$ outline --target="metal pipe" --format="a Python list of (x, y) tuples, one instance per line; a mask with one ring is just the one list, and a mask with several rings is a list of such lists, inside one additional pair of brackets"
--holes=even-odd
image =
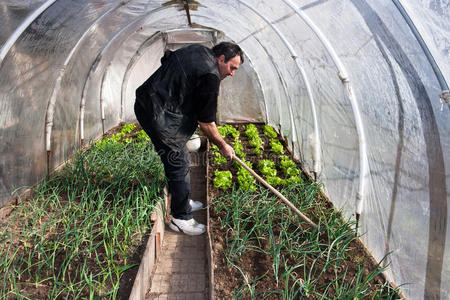
[[(238, 1), (250, 9), (259, 16), (273, 29), (283, 42), (290, 52), (292, 57), (300, 71), (305, 82), (306, 87), (311, 107), (311, 111), (313, 119), (314, 127), (314, 137), (316, 140), (316, 144), (319, 145), (320, 141), (318, 127), (317, 114), (315, 108), (315, 104), (313, 96), (307, 75), (303, 68), (297, 60), (298, 56), (293, 48), (289, 42), (280, 31), (280, 30), (255, 8), (244, 1), (238, 0)], [(289, 98), (287, 99), (289, 110), (290, 115), (291, 127), (293, 131), (292, 143), (294, 144), (297, 142), (296, 131), (293, 114), (292, 104)], [(317, 161), (312, 163), (317, 169), (320, 164), (321, 158), (320, 152), (319, 151), (312, 155), (316, 157)], [(318, 146), (317, 149), (321, 149)]]
[(347, 72), (343, 64), (331, 44), (323, 33), (301, 9), (290, 0), (282, 0), (288, 5), (298, 14), (311, 29), (330, 55), (338, 70), (338, 75), (344, 85), (344, 89), (350, 101), (355, 119), (355, 123), (358, 135), (359, 142), (360, 162), (360, 181), (355, 203), (355, 210), (357, 221), (358, 223), (363, 207), (363, 203), (366, 196), (366, 182), (369, 176), (369, 168), (368, 164), (365, 133), (358, 102), (352, 91), (352, 87), (348, 78)]
[(434, 58), (422, 37), (406, 10), (399, 0), (392, 0), (394, 4), (397, 8), (411, 30), (413, 34), (417, 40), (430, 64), (437, 78), (439, 83), (442, 90), (443, 91), (449, 90), (448, 85), (441, 71)]
[[(88, 86), (88, 82), (91, 78), (104, 54), (109, 48), (116, 39), (127, 29), (139, 22), (153, 13), (166, 9), (171, 8), (171, 6), (166, 6), (164, 7), (159, 7), (150, 11), (146, 14), (129, 23), (114, 34), (108, 42), (102, 49), (92, 64), (88, 74), (85, 81), (84, 88), (82, 95), (86, 96), (86, 90)], [(104, 125), (104, 114), (103, 99), (102, 101), (103, 95), (103, 87), (105, 79), (106, 78), (105, 73), (107, 73), (109, 64), (102, 77), (101, 87), (100, 92), (100, 100), (101, 104), (100, 104), (102, 123), (102, 131), (104, 135), (105, 130)], [(83, 103), (80, 107), (85, 105), (86, 99), (82, 97), (81, 102)], [(83, 113), (83, 117), (80, 116), (80, 120), (83, 119), (84, 121), (84, 110)], [(84, 135), (82, 138), (84, 141)]]
[(121, 89), (121, 119), (123, 119), (123, 115), (124, 105), (126, 93), (126, 85), (128, 81), (131, 72), (130, 72), (133, 67), (135, 64), (139, 59), (143, 53), (143, 51), (147, 48), (157, 39), (161, 37), (161, 32), (157, 32), (143, 42), (139, 47), (131, 58), (125, 70), (125, 72), (122, 80)]
[(48, 0), (38, 8), (31, 13), (10, 36), (0, 49), (0, 65), (1, 65), (5, 57), (11, 48), (22, 34), (28, 27), (31, 23), (35, 21), (45, 10), (53, 4), (57, 0)]
[(46, 150), (51, 152), (51, 137), (53, 125), (54, 115), (54, 110), (58, 94), (61, 88), (61, 84), (67, 65), (69, 64), (75, 53), (88, 34), (95, 25), (107, 15), (113, 11), (129, 2), (130, 0), (126, 1), (123, 1), (114, 7), (111, 8), (104, 13), (93, 22), (89, 27), (82, 35), (70, 52), (67, 56), (63, 64), (58, 73), (58, 76), (50, 98), (46, 113), (45, 137), (46, 143)]

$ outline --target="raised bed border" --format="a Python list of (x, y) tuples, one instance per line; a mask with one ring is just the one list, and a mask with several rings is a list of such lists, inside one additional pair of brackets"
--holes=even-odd
[(150, 287), (150, 280), (156, 268), (156, 264), (160, 255), (165, 231), (165, 220), (167, 217), (168, 210), (165, 208), (169, 207), (169, 199), (167, 187), (165, 187), (163, 201), (158, 202), (151, 216), (151, 221), (154, 221), (150, 235), (147, 242), (146, 248), (142, 257), (129, 298), (131, 300), (140, 300), (145, 299), (145, 296)]

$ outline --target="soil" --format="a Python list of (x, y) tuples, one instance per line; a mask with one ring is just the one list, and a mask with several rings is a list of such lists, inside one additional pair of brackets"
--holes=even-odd
[[(224, 253), (226, 246), (226, 234), (220, 224), (220, 219), (226, 213), (218, 214), (215, 209), (214, 205), (209, 202), (210, 226), (213, 250), (214, 292), (217, 299), (232, 299), (237, 289), (245, 284), (243, 277), (239, 270), (227, 263)], [(282, 290), (284, 285), (282, 281), (278, 283), (273, 273), (272, 258), (265, 254), (252, 251), (240, 257), (236, 263), (251, 281), (264, 275), (256, 286), (256, 293), (263, 293), (257, 298), (264, 296), (268, 299), (282, 299), (281, 294), (268, 294), (263, 291)], [(364, 275), (368, 275), (370, 271), (375, 269), (377, 264), (373, 257), (369, 254), (358, 238), (350, 244), (348, 255), (349, 260), (342, 263), (342, 267), (338, 272), (340, 277), (347, 274), (346, 278), (352, 278), (357, 272), (359, 268), (365, 267)], [(261, 159), (271, 159), (277, 164), (278, 155), (273, 154), (269, 150), (268, 138), (262, 134), (262, 125), (256, 125), (264, 144), (264, 150), (262, 155), (252, 154), (253, 148), (248, 144), (248, 140), (244, 133), (245, 124), (232, 125), (240, 131), (240, 139), (244, 147), (245, 159), (252, 162), (254, 170), (261, 175), (256, 168), (256, 163)], [(235, 175), (237, 170), (230, 161), (219, 166), (214, 163), (213, 155), (208, 153), (208, 176), (207, 181), (209, 193), (208, 199), (214, 199), (221, 196), (225, 191), (215, 188), (213, 184), (214, 170), (229, 170)], [(325, 286), (336, 278), (335, 269), (325, 271), (317, 280), (316, 287)], [(322, 210), (333, 209), (333, 204), (323, 195), (316, 199), (317, 204)], [(313, 264), (314, 259), (306, 257), (305, 261), (306, 269), (317, 268), (321, 270), (324, 264), (318, 260)], [(370, 284), (377, 285), (386, 282), (382, 275), (378, 275)], [(317, 222), (317, 217), (313, 215), (313, 210), (304, 212), (313, 222)], [(321, 243), (329, 244), (328, 237), (324, 233), (319, 238)], [(310, 178), (303, 172), (302, 179), (312, 182)], [(326, 295), (333, 295), (335, 291), (329, 290)], [(226, 137), (227, 142), (232, 144), (232, 138)], [(261, 239), (263, 249), (267, 240)], [(314, 295), (301, 299), (315, 299)], [(286, 150), (286, 141), (280, 140)], [(298, 273), (297, 277), (302, 283), (303, 279)], [(307, 225), (304, 222), (301, 226), (305, 229)], [(243, 299), (250, 299), (247, 293)], [(280, 274), (285, 273), (281, 266)], [(294, 160), (291, 154), (285, 153)], [(297, 262), (291, 261), (292, 266)], [(321, 289), (321, 293), (326, 292)]]
[[(117, 299), (128, 299), (132, 289), (147, 242), (150, 232), (150, 228), (140, 239), (136, 239), (135, 243), (130, 249), (132, 254), (127, 258), (127, 265), (137, 265), (122, 273), (117, 294)], [(7, 225), (10, 233), (19, 232), (23, 230), (24, 222), (28, 220), (19, 219), (15, 217), (16, 204), (20, 202), (20, 206), (25, 206), (30, 205), (33, 195), (32, 189), (25, 197), (20, 197), (20, 201), (13, 202), (11, 206), (2, 208), (2, 216), (0, 219), (0, 233)], [(27, 296), (31, 299), (48, 299), (48, 294), (53, 285), (50, 281), (37, 285), (24, 284), (21, 289), (22, 294)], [(0, 243), (0, 253), (5, 249), (11, 247), (19, 251), (25, 251), (32, 246), (16, 238), (12, 242), (4, 241)], [(60, 251), (60, 256), (55, 258), (55, 270), (47, 270), (46, 273), (56, 272), (61, 266), (63, 259), (64, 251)], [(104, 134), (103, 138), (111, 136), (119, 132), (125, 123), (121, 123)], [(135, 138), (137, 132), (142, 129), (138, 123), (135, 129), (130, 133), (123, 138)], [(27, 272), (22, 275), (21, 282), (34, 282)], [(47, 210), (48, 215), (58, 215), (58, 211), (51, 209)], [(103, 291), (105, 293), (109, 292), (113, 287), (106, 284)], [(67, 276), (74, 279), (78, 274), (71, 274), (71, 270), (67, 270)], [(64, 234), (64, 232), (60, 232), (48, 232), (48, 236), (55, 236), (59, 234)], [(107, 255), (101, 252), (102, 246), (96, 249), (100, 257)], [(45, 224), (48, 217), (44, 217), (37, 226)], [(94, 256), (91, 265), (96, 266)], [(34, 256), (32, 259), (37, 260)], [(62, 199), (65, 196), (61, 195)], [(76, 265), (76, 262), (71, 263)], [(89, 292), (86, 296), (88, 298)]]

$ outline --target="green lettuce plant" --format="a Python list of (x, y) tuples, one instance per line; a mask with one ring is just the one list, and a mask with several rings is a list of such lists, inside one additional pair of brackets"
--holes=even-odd
[(149, 136), (147, 134), (144, 130), (140, 130), (140, 131), (136, 133), (136, 135), (138, 142), (149, 142), (150, 140)]
[(212, 145), (211, 147), (211, 151), (212, 149), (215, 164), (220, 165), (224, 163), (226, 163), (227, 159), (221, 155), (219, 150), (217, 146), (216, 145)]
[(278, 186), (285, 185), (286, 181), (283, 179), (276, 176), (267, 176), (266, 178), (266, 182), (273, 186)]
[[(237, 175), (237, 180), (240, 188), (247, 191), (254, 191), (255, 189), (255, 185), (256, 181), (254, 177), (243, 167), (239, 165), (236, 162), (237, 170), (238, 168)], [(246, 165), (251, 169), (252, 169), (252, 165), (250, 162), (243, 160)]]
[(268, 125), (264, 125), (263, 128), (263, 133), (267, 136), (271, 138), (275, 138), (277, 137), (277, 133), (275, 131), (272, 127)]
[(259, 136), (258, 130), (256, 126), (253, 124), (249, 124), (245, 132), (246, 136), (248, 137), (249, 143), (254, 149), (254, 154), (258, 155), (262, 154), (263, 147), (263, 143), (261, 138)]
[(129, 124), (125, 124), (121, 130), (121, 133), (127, 134), (132, 132), (135, 128), (135, 124), (131, 123)]
[(263, 175), (269, 177), (276, 177), (277, 173), (274, 162), (270, 160), (260, 160), (258, 163), (258, 168)]
[(283, 154), (284, 152), (284, 150), (282, 144), (276, 139), (270, 139), (269, 142), (271, 149), (272, 152), (276, 154)]
[(215, 176), (214, 181), (213, 179), (213, 184), (216, 188), (220, 188), (224, 190), (229, 189), (227, 188), (231, 187), (232, 181), (232, 175), (230, 171), (223, 171), (215, 170), (214, 174)]
[(233, 149), (235, 150), (235, 154), (240, 158), (244, 158), (246, 154), (244, 153), (244, 149), (242, 144), (238, 136), (234, 140)]
[(224, 126), (219, 126), (217, 127), (220, 134), (224, 139), (227, 136), (232, 136), (233, 138), (234, 139), (238, 137), (239, 137), (239, 131), (232, 126), (230, 125), (222, 125)]

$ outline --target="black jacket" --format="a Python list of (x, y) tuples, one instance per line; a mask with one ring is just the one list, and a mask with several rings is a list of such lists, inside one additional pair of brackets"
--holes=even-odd
[(217, 61), (211, 49), (201, 45), (190, 45), (173, 52), (168, 50), (161, 59), (162, 64), (136, 91), (136, 99), (144, 108), (151, 121), (151, 127), (156, 136), (165, 144), (174, 150), (179, 149), (184, 146), (197, 127), (197, 118), (193, 96), (199, 84), (199, 79), (207, 74), (211, 74), (220, 78)]

